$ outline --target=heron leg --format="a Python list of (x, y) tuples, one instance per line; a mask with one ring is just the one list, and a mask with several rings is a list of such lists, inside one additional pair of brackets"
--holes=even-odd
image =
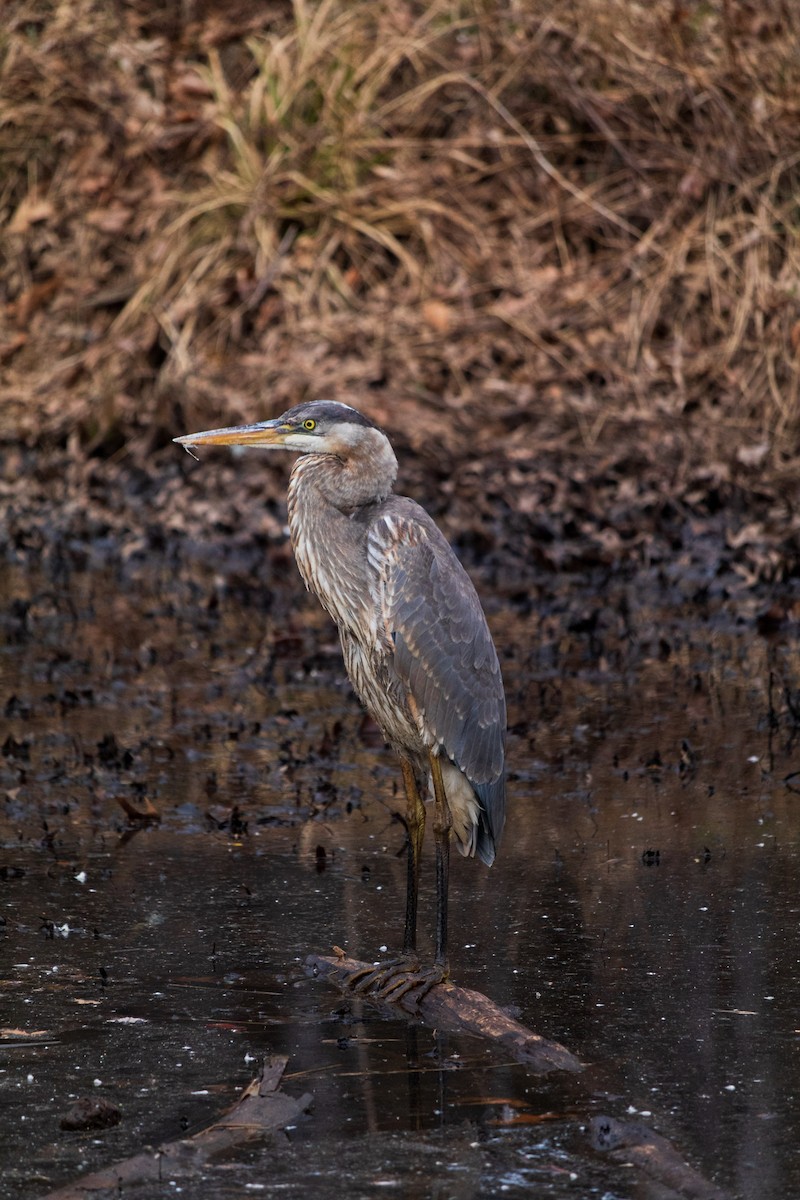
[(407, 889), (405, 927), (403, 946), (403, 954), (410, 954), (416, 952), (416, 930), (421, 856), (425, 825), (425, 807), (419, 792), (414, 771), (410, 763), (406, 759), (401, 759), (401, 764), (407, 800), (407, 824), (409, 844), (407, 872)]
[(381, 1001), (404, 1004), (408, 1011), (418, 1011), (419, 1003), (430, 990), (447, 976), (446, 951), (447, 929), (447, 886), (448, 880), (450, 815), (438, 761), (431, 755), (434, 784), (437, 881), (436, 959), (433, 966), (424, 967), (419, 964), (416, 953), (416, 932), (420, 869), (426, 814), (412, 765), (403, 758), (401, 762), (407, 800), (407, 823), (409, 840), (406, 915), (402, 958), (393, 962), (363, 968), (347, 979), (347, 986), (358, 994), (370, 996)]
[(435, 964), (447, 974), (447, 945), (450, 829), (453, 823), (443, 783), (441, 768), (438, 756), (429, 753), (435, 801), (434, 816), (434, 827), (436, 858), (436, 885), (437, 907)]

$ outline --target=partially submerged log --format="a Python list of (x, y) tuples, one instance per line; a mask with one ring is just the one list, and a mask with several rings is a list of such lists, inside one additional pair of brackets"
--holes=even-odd
[[(448, 982), (437, 983), (426, 990), (412, 988), (390, 1000), (380, 994), (384, 975), (372, 965), (350, 958), (336, 948), (335, 956), (309, 956), (306, 961), (307, 968), (337, 986), (344, 994), (368, 1000), (380, 1008), (407, 1013), (438, 1029), (482, 1037), (510, 1054), (518, 1061), (541, 1073), (557, 1070), (579, 1072), (584, 1069), (579, 1060), (563, 1045), (541, 1037), (511, 1017), (483, 994)], [(619, 1163), (624, 1163), (640, 1173), (640, 1181), (665, 1200), (730, 1200), (729, 1195), (689, 1165), (670, 1141), (641, 1123), (620, 1121), (603, 1115), (589, 1121), (591, 1147)], [(597, 1083), (596, 1076), (589, 1080), (589, 1092), (593, 1091)]]
[(172, 1179), (186, 1178), (200, 1173), (210, 1157), (250, 1138), (279, 1130), (296, 1120), (311, 1104), (312, 1096), (306, 1093), (297, 1100), (278, 1089), (287, 1061), (285, 1057), (275, 1057), (265, 1062), (261, 1075), (246, 1087), (237, 1101), (220, 1119), (191, 1137), (183, 1138), (137, 1154), (49, 1193), (43, 1200), (84, 1200), (103, 1192), (122, 1194), (124, 1187), (148, 1181), (159, 1182), (163, 1187)]
[[(515, 1059), (540, 1073), (558, 1070), (578, 1072), (583, 1069), (582, 1064), (568, 1049), (535, 1033), (509, 1015), (482, 993), (445, 981), (434, 985), (421, 993), (413, 989), (391, 1001), (392, 1007), (419, 1018), (426, 1024), (448, 1032), (478, 1036), (496, 1044)], [(311, 955), (306, 960), (307, 968), (327, 979), (347, 994), (358, 996), (377, 1004), (388, 1003), (380, 994), (380, 989), (359, 991), (355, 985), (369, 975), (372, 965), (347, 957), (342, 953), (332, 957)]]
[(668, 1140), (640, 1122), (621, 1121), (605, 1114), (593, 1118), (590, 1124), (590, 1140), (594, 1149), (606, 1154), (615, 1161), (634, 1167), (669, 1191), (669, 1196), (691, 1200), (729, 1200), (728, 1194), (708, 1180), (687, 1163)]

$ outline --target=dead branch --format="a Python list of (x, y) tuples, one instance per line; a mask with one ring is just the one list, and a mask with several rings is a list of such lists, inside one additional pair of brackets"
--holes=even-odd
[(113, 1189), (115, 1195), (125, 1186), (155, 1180), (165, 1185), (171, 1179), (197, 1175), (210, 1157), (253, 1137), (280, 1130), (298, 1118), (311, 1104), (312, 1096), (306, 1093), (297, 1100), (278, 1089), (287, 1062), (287, 1058), (275, 1056), (265, 1062), (261, 1075), (246, 1087), (237, 1101), (219, 1120), (190, 1137), (167, 1143), (155, 1149), (144, 1151), (49, 1193), (41, 1200), (82, 1200), (104, 1190)]
[(639, 1122), (624, 1122), (603, 1114), (592, 1119), (590, 1127), (590, 1140), (593, 1147), (618, 1162), (633, 1166), (669, 1190), (669, 1196), (681, 1197), (685, 1200), (727, 1200), (727, 1194), (688, 1165), (668, 1140)]

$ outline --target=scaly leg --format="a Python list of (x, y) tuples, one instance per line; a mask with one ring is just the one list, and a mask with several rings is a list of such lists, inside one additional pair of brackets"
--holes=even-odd
[(452, 820), (443, 782), (439, 757), (429, 753), (434, 793), (434, 827), (436, 854), (436, 881), (437, 901), (435, 961), (432, 967), (419, 967), (414, 973), (402, 972), (388, 975), (378, 993), (381, 999), (395, 1002), (410, 997), (418, 1004), (432, 987), (448, 978), (447, 949), (448, 887), (449, 883), (449, 845)]
[(409, 845), (406, 917), (402, 959), (357, 972), (347, 984), (357, 993), (371, 995), (380, 1000), (416, 1006), (430, 989), (447, 978), (447, 903), (451, 817), (445, 793), (438, 759), (430, 755), (435, 799), (435, 815), (437, 903), (436, 948), (435, 964), (431, 967), (421, 967), (416, 957), (416, 929), (420, 866), (425, 823), (425, 808), (418, 789), (413, 769), (405, 759), (401, 760), (407, 799), (407, 814)]
[[(426, 816), (424, 803), (420, 795), (413, 767), (405, 758), (400, 759), (407, 801), (406, 812), (408, 843), (406, 914), (402, 955), (401, 959), (363, 970), (355, 974), (349, 982), (354, 991), (362, 993), (379, 992), (387, 987), (391, 990), (407, 981), (417, 982), (414, 974), (419, 965), (416, 955), (416, 934), (420, 871)], [(412, 985), (408, 982), (405, 990)]]
[(436, 857), (436, 876), (437, 910), (435, 965), (447, 975), (448, 892), (449, 886), (449, 848), (452, 820), (443, 782), (439, 757), (429, 753), (435, 800), (434, 826)]
[(407, 799), (407, 823), (409, 843), (408, 851), (406, 911), (403, 950), (403, 954), (410, 954), (416, 951), (416, 933), (420, 870), (426, 816), (424, 804), (420, 796), (413, 768), (407, 760), (401, 758), (401, 764)]

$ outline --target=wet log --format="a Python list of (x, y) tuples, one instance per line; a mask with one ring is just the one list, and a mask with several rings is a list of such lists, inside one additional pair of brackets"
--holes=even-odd
[(253, 1137), (280, 1130), (297, 1119), (312, 1103), (312, 1095), (306, 1094), (296, 1099), (278, 1089), (287, 1061), (284, 1057), (274, 1057), (265, 1063), (261, 1074), (246, 1087), (237, 1101), (221, 1118), (192, 1136), (171, 1142), (151, 1150), (146, 1150), (47, 1194), (42, 1200), (86, 1200), (104, 1193), (122, 1195), (124, 1187), (145, 1182), (158, 1182), (165, 1188), (170, 1181), (194, 1176), (202, 1172), (209, 1158)]
[(327, 979), (345, 993), (413, 1015), (428, 1025), (447, 1032), (477, 1036), (491, 1041), (517, 1061), (540, 1073), (558, 1070), (576, 1072), (583, 1070), (582, 1064), (566, 1047), (536, 1034), (507, 1013), (482, 993), (460, 987), (449, 981), (437, 983), (422, 993), (413, 989), (390, 1002), (379, 994), (379, 989), (358, 990), (355, 985), (369, 974), (372, 965), (340, 954), (334, 957), (311, 955), (306, 960), (307, 969)]
[(685, 1161), (669, 1141), (642, 1123), (621, 1121), (610, 1116), (603, 1115), (593, 1118), (590, 1124), (590, 1141), (593, 1147), (617, 1162), (634, 1167), (669, 1191), (666, 1200), (673, 1197), (683, 1200), (729, 1200), (728, 1194), (701, 1175)]

